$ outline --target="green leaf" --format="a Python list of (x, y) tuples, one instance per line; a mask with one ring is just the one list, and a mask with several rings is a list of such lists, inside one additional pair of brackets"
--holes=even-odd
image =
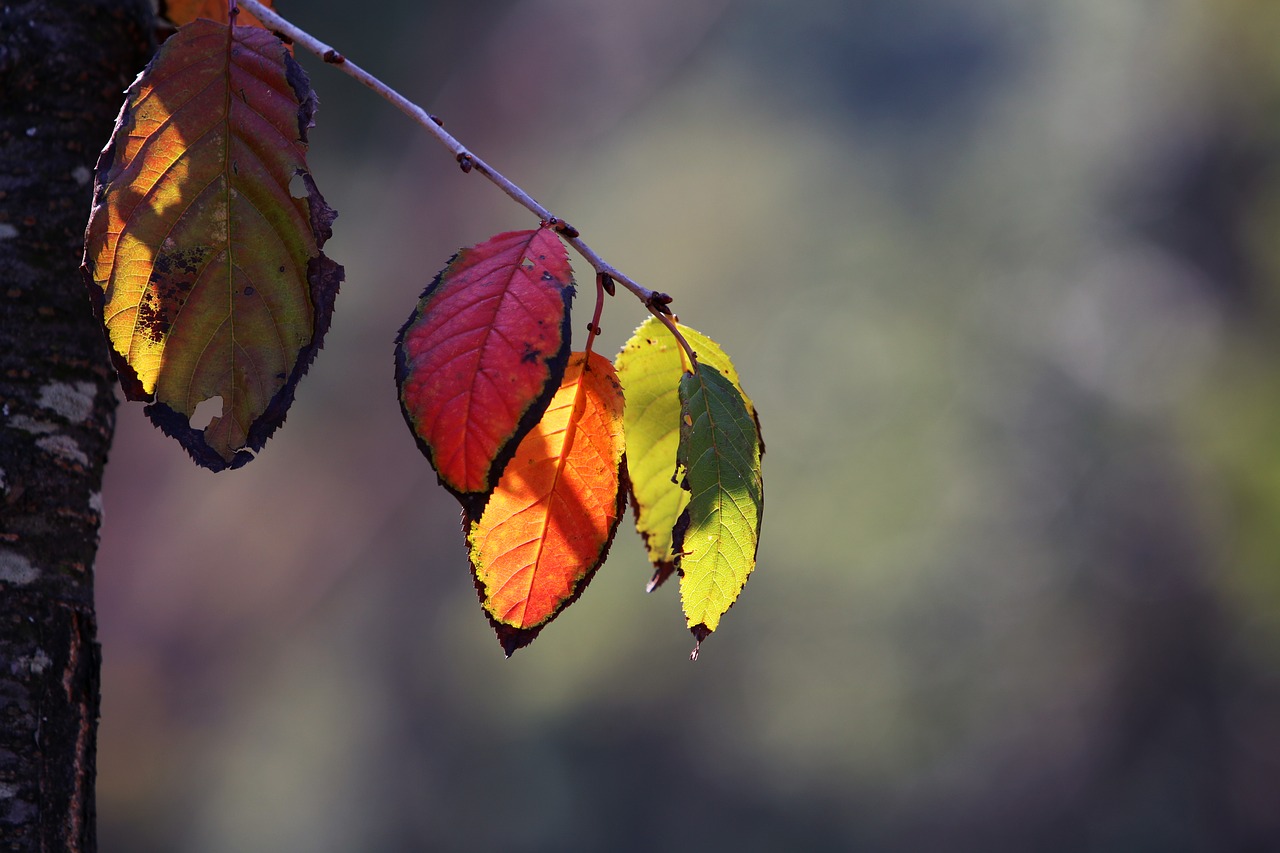
[(678, 462), (691, 499), (673, 530), (678, 569), (682, 572), (681, 597), (688, 625), (699, 643), (718, 627), (720, 619), (738, 597), (755, 565), (764, 499), (761, 466), (762, 445), (758, 424), (744, 395), (734, 383), (709, 364), (702, 363), (696, 372), (683, 375), (678, 386), (681, 406)]
[[(672, 544), (672, 529), (688, 502), (688, 495), (674, 480), (680, 421), (679, 381), (685, 370), (678, 341), (656, 317), (648, 317), (618, 354), (614, 364), (626, 393), (624, 425), (637, 530), (642, 536), (655, 571), (648, 588), (651, 592), (671, 575), (676, 567)], [(700, 363), (712, 365), (741, 390), (736, 369), (718, 344), (693, 328), (677, 325), (695, 352)], [(749, 400), (745, 403), (754, 418), (754, 411)]]

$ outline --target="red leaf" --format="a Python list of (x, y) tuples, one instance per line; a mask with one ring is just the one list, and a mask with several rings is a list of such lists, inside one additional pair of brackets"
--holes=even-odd
[(507, 466), (480, 519), (467, 523), (469, 552), (480, 600), (507, 654), (530, 643), (540, 630), (579, 596), (607, 554), (625, 504), (624, 479), (623, 394), (612, 365), (600, 355), (573, 354), (561, 384), (540, 422), (526, 435)]
[(543, 229), (502, 233), (483, 243), (460, 251), (430, 285), (397, 337), (396, 374), (402, 411), (419, 446), (435, 468), (442, 484), (457, 496), (472, 517), (478, 517), (499, 476), (523, 436), (538, 422), (562, 377), (569, 352), (569, 306), (575, 289), (566, 251), (556, 233)]

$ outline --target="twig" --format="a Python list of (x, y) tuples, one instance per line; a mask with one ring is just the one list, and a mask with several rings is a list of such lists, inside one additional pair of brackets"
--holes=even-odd
[(670, 296), (644, 287), (612, 266), (582, 240), (577, 230), (553, 214), (526, 192), (464, 146), (444, 129), (439, 119), (424, 110), (331, 47), (302, 30), (256, 0), (238, 0), (240, 6), (250, 11), (270, 29), (292, 41), (355, 79), (385, 99), (425, 129), (452, 153), (464, 172), (477, 171), (497, 186), (510, 197), (558, 232), (593, 268), (596, 272), (622, 284), (655, 313), (660, 313), (671, 300)]

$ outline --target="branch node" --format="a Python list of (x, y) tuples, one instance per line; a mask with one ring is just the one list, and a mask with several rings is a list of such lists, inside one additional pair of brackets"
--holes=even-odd
[(436, 115), (432, 114), (428, 114), (428, 118), (432, 121), (438, 126), (443, 127), (444, 123), (443, 119)]
[(457, 155), (456, 159), (461, 169), (465, 173), (470, 173), (475, 166), (475, 160), (468, 152), (462, 152)]
[(611, 296), (616, 296), (616, 285), (614, 279), (607, 273), (602, 272), (598, 274), (600, 283), (604, 290)]
[(580, 232), (567, 222), (556, 217), (552, 216), (543, 221), (542, 226), (551, 228), (559, 234), (567, 239), (575, 239), (580, 237)]
[(346, 62), (346, 58), (340, 53), (330, 47), (323, 55), (323, 61), (331, 64), (340, 65)]
[(668, 307), (673, 300), (671, 296), (665, 293), (655, 291), (649, 297), (647, 301), (647, 305), (652, 311), (670, 316), (672, 313)]

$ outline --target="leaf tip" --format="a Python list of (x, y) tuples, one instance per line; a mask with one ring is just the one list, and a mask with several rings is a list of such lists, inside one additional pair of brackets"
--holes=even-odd
[(690, 660), (695, 662), (699, 659), (702, 642), (711, 635), (712, 630), (704, 624), (699, 624), (690, 629), (695, 638), (695, 645), (690, 654)]
[(162, 402), (155, 402), (143, 407), (144, 414), (166, 435), (178, 441), (197, 465), (213, 472), (238, 469), (252, 460), (258, 447), (247, 447), (239, 449), (228, 458), (213, 448), (206, 439), (204, 430), (192, 427), (189, 418)]
[(535, 629), (521, 629), (499, 623), (491, 619), (499, 642), (503, 649), (506, 658), (510, 659), (515, 652), (531, 644), (539, 632), (541, 626)]
[(669, 561), (665, 560), (658, 563), (652, 576), (645, 588), (646, 593), (651, 593), (663, 584), (676, 571), (674, 561)]

